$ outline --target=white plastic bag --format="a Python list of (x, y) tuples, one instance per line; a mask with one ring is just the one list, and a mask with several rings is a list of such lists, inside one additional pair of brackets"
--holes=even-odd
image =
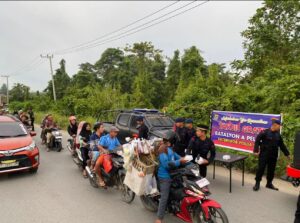
[[(127, 172), (124, 180), (124, 184), (128, 186), (136, 195), (140, 196), (145, 194), (146, 185), (148, 177), (148, 175), (141, 177), (139, 176), (139, 172), (135, 167), (131, 166), (130, 166)], [(130, 169), (132, 170), (129, 170)]]
[(146, 183), (145, 193), (146, 195), (150, 195), (159, 193), (158, 189), (157, 188), (157, 183), (156, 178), (152, 175), (146, 175), (147, 178)]

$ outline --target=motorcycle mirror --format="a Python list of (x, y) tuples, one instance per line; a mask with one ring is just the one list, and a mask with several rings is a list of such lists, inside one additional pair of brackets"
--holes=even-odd
[(32, 137), (37, 135), (36, 132), (32, 131), (30, 132), (30, 136), (32, 136)]

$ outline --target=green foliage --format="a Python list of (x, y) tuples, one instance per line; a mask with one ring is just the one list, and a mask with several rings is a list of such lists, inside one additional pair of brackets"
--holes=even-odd
[(245, 58), (245, 68), (250, 69), (252, 76), (262, 76), (265, 69), (280, 65), (290, 64), (295, 62), (299, 63), (300, 53), (299, 49), (300, 41), (300, 16), (299, 18), (300, 5), (300, 1), (278, 1), (266, 0), (262, 8), (257, 9), (256, 14), (249, 20), (250, 26), (241, 34), (245, 38), (244, 47), (246, 49)]
[[(70, 84), (70, 78), (66, 72), (65, 67), (65, 61), (66, 60), (62, 59), (59, 64), (60, 64), (60, 68), (56, 70), (56, 72), (54, 75), (54, 83), (56, 94), (56, 98), (59, 99), (63, 98), (64, 95), (67, 88)], [(49, 81), (48, 84), (47, 88), (45, 90), (48, 94), (48, 95), (52, 97), (53, 93), (52, 81)]]
[(6, 96), (7, 92), (7, 85), (6, 84), (2, 84), (1, 88), (0, 89), (0, 94), (5, 94)]
[(9, 92), (10, 97), (12, 101), (20, 101), (22, 102), (30, 99), (30, 92), (29, 94), (30, 89), (29, 87), (23, 84), (17, 83), (15, 84), (14, 84), (12, 88)]

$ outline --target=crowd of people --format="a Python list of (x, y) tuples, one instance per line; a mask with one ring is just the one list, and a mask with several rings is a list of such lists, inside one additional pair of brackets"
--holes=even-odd
[[(170, 170), (180, 166), (187, 162), (185, 158), (186, 155), (192, 155), (192, 162), (198, 164), (200, 177), (206, 177), (207, 173), (207, 166), (213, 162), (216, 155), (216, 151), (214, 143), (207, 135), (209, 128), (207, 125), (200, 125), (194, 127), (192, 119), (177, 118), (173, 129), (167, 132), (163, 138), (162, 143), (158, 149), (158, 157), (159, 164), (157, 174), (158, 181), (159, 181), (161, 197), (158, 210), (156, 223), (161, 223), (165, 213), (172, 180), (170, 176)], [(74, 151), (77, 145), (80, 150), (83, 160), (82, 168), (84, 177), (87, 177), (86, 166), (89, 165), (91, 170), (95, 172), (99, 178), (99, 186), (104, 187), (106, 186), (101, 174), (101, 167), (104, 161), (104, 154), (121, 146), (117, 137), (119, 130), (116, 126), (112, 126), (106, 135), (103, 123), (97, 121), (93, 126), (89, 123), (84, 121), (78, 123), (75, 115), (69, 117), (68, 133), (74, 140)], [(267, 169), (267, 183), (266, 187), (273, 190), (279, 190), (273, 184), (274, 175), (278, 156), (278, 148), (290, 159), (290, 154), (284, 143), (280, 133), (281, 122), (278, 120), (273, 120), (272, 124), (269, 129), (263, 130), (256, 138), (254, 150), (254, 155), (258, 157), (258, 166), (256, 174), (256, 182), (253, 188), (254, 192), (260, 190), (260, 183), (266, 167)], [(51, 114), (47, 114), (43, 120), (41, 125), (42, 129), (41, 137), (43, 142), (49, 144), (51, 141), (51, 129), (58, 127)], [(12, 114), (21, 121), (26, 126), (34, 131), (34, 123), (35, 119), (33, 110), (30, 108), (27, 112), (21, 111), (16, 111)], [(144, 121), (144, 116), (137, 117), (138, 138), (144, 139), (148, 139), (150, 136), (149, 130)]]
[[(200, 157), (202, 158), (202, 162), (199, 166), (199, 172), (202, 177), (206, 177), (207, 167), (214, 159), (216, 153), (214, 143), (207, 137), (207, 133), (210, 127), (204, 125), (194, 128), (192, 119), (177, 118), (175, 121), (174, 129), (169, 131), (164, 137), (161, 145), (158, 150), (158, 155), (159, 165), (157, 174), (160, 186), (161, 197), (159, 206), (157, 223), (162, 221), (164, 216), (169, 194), (171, 182), (169, 172), (172, 166), (175, 168), (187, 162), (185, 158), (186, 153), (192, 155), (194, 163)], [(73, 148), (75, 151), (76, 143), (80, 150), (83, 161), (82, 167), (83, 171), (83, 176), (87, 178), (86, 165), (89, 165), (91, 170), (95, 172), (98, 176), (99, 181), (98, 183), (100, 187), (105, 187), (105, 183), (101, 175), (101, 167), (104, 161), (104, 154), (121, 146), (121, 145), (117, 137), (119, 130), (117, 127), (113, 126), (110, 128), (109, 133), (105, 134), (103, 123), (99, 122), (95, 123), (93, 126), (87, 122), (82, 122), (78, 123), (75, 116), (69, 116), (69, 124), (67, 129), (68, 133), (76, 142)], [(143, 139), (149, 139), (149, 130), (144, 121), (144, 117), (140, 115), (137, 119), (138, 138)]]

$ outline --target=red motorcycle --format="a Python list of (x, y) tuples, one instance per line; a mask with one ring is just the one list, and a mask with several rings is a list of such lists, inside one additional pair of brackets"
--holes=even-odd
[[(207, 179), (199, 177), (199, 170), (197, 166), (191, 164), (173, 171), (172, 170), (171, 175), (172, 181), (167, 211), (173, 214), (185, 222), (194, 223), (228, 223), (228, 219), (225, 213), (222, 209), (220, 204), (215, 201), (208, 198), (210, 194), (207, 186), (209, 183)], [(158, 210), (160, 195), (144, 195), (140, 197), (140, 198), (144, 207), (148, 210), (154, 212)]]

